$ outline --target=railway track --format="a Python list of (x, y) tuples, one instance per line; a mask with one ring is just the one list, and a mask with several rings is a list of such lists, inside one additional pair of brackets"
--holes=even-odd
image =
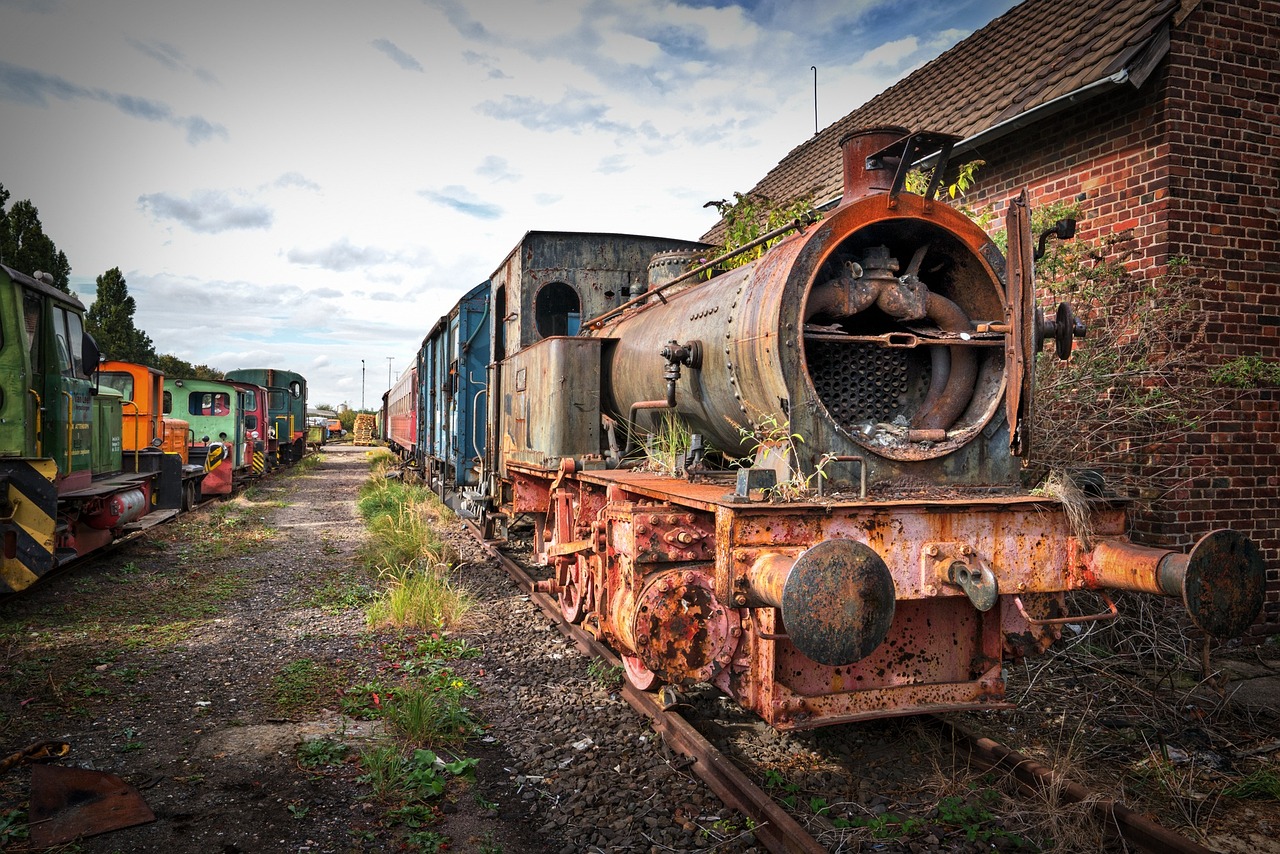
[[(649, 720), (671, 749), (686, 757), (688, 771), (699, 777), (723, 802), (751, 819), (755, 837), (770, 851), (807, 854), (833, 850), (820, 839), (843, 838), (831, 822), (806, 816), (803, 820), (760, 785), (723, 750), (678, 711), (678, 703), (662, 703), (658, 694), (637, 690), (624, 680), (620, 692), (630, 705)], [(1043, 809), (1082, 803), (1101, 834), (1117, 839), (1118, 849), (1181, 854), (1208, 854), (1209, 849), (1152, 821), (1117, 800), (1070, 781), (1053, 770), (989, 738), (978, 736), (951, 720), (929, 716), (927, 725), (936, 729), (939, 742), (949, 746), (956, 765), (984, 770), (1000, 778)], [(536, 590), (536, 581), (519, 562), (501, 550), (496, 543), (483, 540), (480, 530), (468, 521), (467, 528), (559, 630), (585, 654), (619, 667), (621, 662), (611, 650), (574, 625), (565, 621), (557, 598)]]

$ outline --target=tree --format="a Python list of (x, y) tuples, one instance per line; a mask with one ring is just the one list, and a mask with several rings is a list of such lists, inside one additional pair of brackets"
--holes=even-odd
[(88, 310), (85, 320), (86, 330), (93, 335), (103, 355), (108, 358), (148, 365), (154, 364), (158, 358), (153, 343), (147, 334), (135, 326), (133, 317), (136, 310), (136, 301), (128, 293), (126, 281), (118, 266), (97, 277), (97, 297)]
[(206, 365), (194, 365), (171, 354), (163, 354), (155, 357), (151, 366), (162, 372), (166, 378), (187, 378), (213, 380), (221, 380), (226, 379), (224, 373)]
[(57, 249), (52, 240), (44, 234), (37, 209), (29, 200), (18, 201), (7, 211), (3, 208), (11, 194), (0, 184), (0, 260), (5, 264), (31, 276), (37, 271), (51, 273), (55, 287), (70, 294), (69, 279), (71, 268), (65, 254)]

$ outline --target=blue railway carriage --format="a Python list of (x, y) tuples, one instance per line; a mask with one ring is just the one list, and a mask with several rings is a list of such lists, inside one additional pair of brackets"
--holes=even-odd
[(430, 330), (415, 358), (419, 388), (419, 423), (416, 462), (427, 481), (438, 494), (457, 509), (461, 490), (474, 487), (479, 483), (479, 468), (485, 444), (484, 399), (487, 388), (485, 376), (489, 360), (491, 314), (489, 310), (490, 281), (486, 281), (473, 288)]
[(301, 375), (289, 370), (269, 369), (242, 369), (225, 372), (226, 380), (261, 386), (267, 390), (268, 399), (267, 466), (292, 463), (301, 459), (306, 453), (306, 420), (307, 398), (306, 379)]

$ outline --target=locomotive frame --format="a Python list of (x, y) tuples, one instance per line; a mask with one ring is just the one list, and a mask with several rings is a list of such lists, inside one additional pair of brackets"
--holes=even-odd
[[(1213, 531), (1187, 554), (1135, 545), (1126, 539), (1125, 501), (1095, 496), (1087, 502), (1088, 528), (1074, 526), (1063, 498), (1031, 493), (1021, 483), (1021, 458), (1031, 453), (1035, 358), (1046, 340), (1065, 358), (1083, 327), (1064, 304), (1049, 321), (1037, 310), (1027, 194), (1010, 203), (1008, 256), (971, 220), (940, 201), (903, 192), (906, 169), (927, 151), (942, 150), (941, 176), (952, 139), (875, 127), (843, 139), (845, 190), (840, 204), (817, 224), (802, 224), (757, 260), (711, 278), (642, 281), (637, 253), (684, 253), (679, 267), (705, 253), (706, 246), (651, 238), (530, 232), (490, 278), (491, 364), (470, 405), (485, 397), (487, 428), (477, 487), (462, 490), (462, 505), (480, 517), (488, 537), (502, 538), (517, 516), (533, 520), (535, 554), (553, 573), (540, 587), (559, 596), (564, 615), (615, 648), (637, 687), (710, 682), (781, 730), (884, 716), (1005, 706), (1003, 661), (1045, 650), (1067, 623), (1112, 616), (1066, 614), (1066, 591), (1128, 589), (1181, 598), (1195, 626), (1220, 638), (1243, 633), (1260, 610), (1266, 571), (1256, 545), (1232, 530)], [(638, 422), (665, 414), (690, 428), (693, 447), (678, 475), (642, 471), (628, 456)], [(711, 447), (751, 463), (728, 471), (711, 471), (704, 451)], [(443, 392), (438, 369), (420, 396)]]
[[(231, 490), (233, 463), (220, 467), (210, 463), (216, 456), (244, 457), (241, 476), (261, 472), (258, 428), (245, 422), (245, 402), (253, 399), (259, 421), (265, 414), (267, 392), (248, 377), (214, 386), (240, 407), (222, 421), (228, 436), (195, 441), (186, 420), (162, 417), (165, 382), (159, 370), (120, 362), (101, 362), (97, 344), (83, 329), (84, 305), (75, 297), (52, 287), (52, 277), (27, 275), (0, 264), (0, 595), (20, 592), (71, 561), (102, 548), (131, 533), (162, 523), (197, 504), (202, 494)], [(305, 408), (305, 382), (299, 374), (281, 371), (246, 372), (286, 382), (285, 395)], [(169, 391), (179, 389), (183, 381), (172, 380)], [(288, 446), (301, 454), (301, 440)], [(293, 416), (286, 414), (281, 423), (291, 425)], [(191, 453), (204, 465), (190, 463)], [(214, 484), (222, 476), (225, 490)]]

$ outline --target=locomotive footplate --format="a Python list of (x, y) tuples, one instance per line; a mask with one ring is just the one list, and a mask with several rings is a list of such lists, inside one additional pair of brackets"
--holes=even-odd
[[(1006, 707), (1001, 662), (1044, 650), (1056, 639), (1066, 619), (1065, 592), (1078, 589), (1135, 589), (1185, 597), (1192, 617), (1211, 633), (1248, 623), (1260, 602), (1256, 550), (1222, 534), (1209, 539), (1189, 557), (1130, 545), (1124, 538), (1124, 509), (1118, 502), (1098, 501), (1091, 506), (1090, 542), (1081, 541), (1057, 499), (1021, 494), (954, 499), (735, 502), (722, 485), (690, 483), (653, 474), (613, 469), (556, 473), (541, 472), (542, 487), (516, 489), (526, 496), (549, 495), (544, 556), (563, 563), (573, 551), (575, 603), (586, 628), (624, 655), (629, 679), (641, 686), (711, 682), (778, 729), (799, 729), (891, 715)], [(1205, 570), (1210, 558), (1239, 553), (1233, 568)]]

